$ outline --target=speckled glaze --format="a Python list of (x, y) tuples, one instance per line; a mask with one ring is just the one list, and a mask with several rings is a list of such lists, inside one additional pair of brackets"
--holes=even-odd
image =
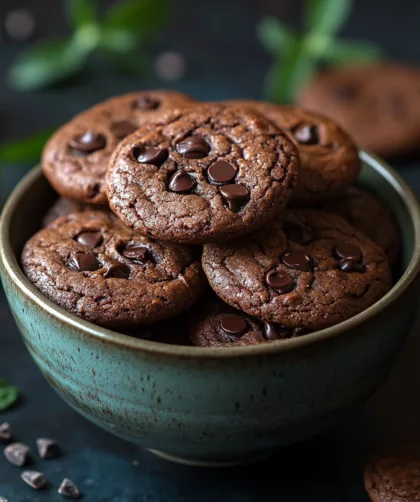
[(173, 346), (135, 339), (100, 328), (83, 321), (59, 308), (42, 296), (24, 277), (18, 265), (18, 258), (24, 242), (35, 230), (53, 195), (38, 167), (29, 173), (12, 194), (3, 212), (0, 231), (0, 267), (4, 289), (27, 348), (47, 380), (68, 403), (87, 418), (108, 431), (144, 447), (164, 451), (170, 459), (178, 457), (203, 465), (220, 462), (224, 464), (264, 455), (283, 445), (297, 441), (321, 431), (346, 416), (349, 411), (367, 399), (384, 381), (406, 337), (417, 307), (420, 263), (420, 211), (413, 195), (397, 174), (375, 158), (361, 153), (365, 164), (360, 182), (381, 194), (396, 214), (403, 236), (402, 268), (405, 272), (392, 291), (371, 308), (342, 324), (301, 338), (255, 347), (211, 349)]

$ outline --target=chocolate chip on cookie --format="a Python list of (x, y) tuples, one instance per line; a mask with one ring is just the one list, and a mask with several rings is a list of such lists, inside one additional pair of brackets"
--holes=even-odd
[(382, 297), (390, 288), (390, 273), (386, 257), (382, 250), (338, 215), (315, 209), (289, 209), (277, 220), (268, 227), (245, 239), (223, 245), (215, 244), (205, 244), (202, 259), (203, 267), (212, 288), (226, 303), (253, 316), (291, 328), (301, 327), (312, 330), (321, 329), (338, 323), (363, 311)]
[(42, 161), (43, 172), (54, 188), (60, 195), (91, 204), (106, 204), (105, 185), (105, 175), (110, 156), (120, 141), (141, 126), (147, 124), (152, 123), (163, 113), (171, 109), (190, 105), (194, 103), (193, 99), (183, 94), (173, 91), (143, 91), (109, 99), (80, 114), (57, 131), (49, 141), (44, 150)]
[(25, 274), (35, 287), (56, 304), (86, 320), (105, 327), (127, 329), (169, 318), (188, 308), (198, 299), (204, 284), (204, 279), (195, 250), (186, 246), (160, 242), (134, 233), (122, 225), (111, 213), (97, 212), (76, 213), (60, 218), (48, 227), (40, 231), (27, 242), (22, 253), (22, 264)]
[(107, 192), (111, 208), (126, 225), (140, 233), (164, 240), (196, 244), (217, 240), (225, 240), (251, 232), (270, 220), (284, 208), (296, 184), (298, 167), (298, 155), (292, 142), (270, 121), (253, 112), (220, 105), (203, 105), (167, 114), (152, 131), (150, 127), (147, 133), (141, 129), (122, 142), (112, 156), (107, 176)]

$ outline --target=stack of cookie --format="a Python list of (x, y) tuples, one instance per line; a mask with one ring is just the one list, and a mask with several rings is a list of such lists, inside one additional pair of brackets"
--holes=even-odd
[(45, 175), (61, 197), (45, 217), (45, 227), (28, 241), (22, 253), (22, 266), (29, 280), (50, 300), (87, 321), (125, 333), (167, 343), (188, 343), (208, 347), (240, 346), (277, 341), (319, 330), (354, 316), (380, 299), (391, 288), (390, 267), (395, 262), (398, 249), (398, 229), (388, 209), (373, 195), (354, 185), (360, 172), (358, 150), (346, 133), (331, 120), (298, 108), (248, 101), (213, 104), (199, 103), (177, 92), (149, 91), (114, 98), (86, 111), (56, 132), (45, 148), (42, 164)]

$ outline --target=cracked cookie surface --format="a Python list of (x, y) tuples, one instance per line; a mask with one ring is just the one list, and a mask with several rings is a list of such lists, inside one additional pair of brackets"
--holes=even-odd
[(56, 132), (51, 138), (44, 149), (42, 160), (43, 172), (54, 188), (60, 195), (92, 204), (106, 204), (105, 185), (105, 176), (110, 156), (121, 140), (136, 130), (140, 126), (154, 121), (162, 113), (173, 108), (190, 105), (196, 101), (186, 95), (173, 91), (143, 91), (112, 98), (105, 101), (78, 115)]
[(205, 244), (202, 259), (203, 267), (212, 288), (226, 303), (255, 317), (289, 327), (302, 327), (312, 330), (320, 329), (336, 324), (361, 312), (381, 298), (390, 288), (391, 282), (387, 258), (380, 248), (346, 222), (342, 217), (324, 211), (311, 209), (288, 209), (284, 215), (267, 228), (245, 239), (224, 245)]
[(105, 205), (101, 206), (84, 203), (73, 199), (69, 199), (64, 197), (59, 197), (48, 210), (45, 214), (42, 221), (42, 226), (45, 227), (49, 226), (52, 223), (59, 217), (66, 216), (72, 213), (84, 212), (100, 210), (105, 211), (109, 210), (109, 207)]
[(292, 142), (273, 124), (259, 114), (221, 105), (201, 105), (187, 110), (170, 112), (156, 125), (138, 131), (124, 140), (119, 146), (112, 157), (107, 174), (107, 193), (111, 208), (126, 225), (140, 233), (164, 240), (196, 244), (219, 240), (225, 240), (254, 231), (272, 218), (285, 207), (296, 184), (299, 164), (297, 152)]
[(171, 317), (190, 307), (199, 297), (205, 282), (196, 250), (186, 246), (159, 242), (134, 233), (123, 225), (110, 213), (96, 211), (68, 215), (57, 220), (47, 228), (40, 231), (27, 242), (23, 250), (21, 262), (25, 274), (38, 290), (56, 304), (86, 320), (105, 327), (127, 329), (143, 324), (147, 324)]

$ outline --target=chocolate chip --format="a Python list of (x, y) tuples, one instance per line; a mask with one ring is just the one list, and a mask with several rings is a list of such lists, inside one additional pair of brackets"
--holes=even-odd
[(155, 110), (160, 107), (160, 100), (156, 98), (149, 96), (146, 95), (142, 95), (133, 103), (133, 107), (144, 111)]
[(286, 252), (282, 257), (282, 262), (290, 268), (295, 269), (302, 271), (308, 272), (312, 271), (313, 266), (311, 258), (302, 252), (296, 251), (292, 251), (290, 252)]
[(10, 424), (6, 422), (1, 424), (0, 425), (0, 440), (5, 441), (10, 441), (12, 438), (12, 429)]
[(59, 456), (59, 447), (57, 442), (53, 440), (46, 438), (37, 438), (36, 443), (37, 447), (40, 458), (45, 459), (50, 459)]
[(358, 93), (358, 86), (355, 84), (342, 84), (332, 89), (332, 95), (336, 100), (343, 101), (347, 101), (355, 98)]
[(168, 157), (169, 153), (167, 149), (155, 147), (146, 147), (142, 145), (140, 146), (134, 146), (132, 150), (132, 154), (137, 162), (145, 164), (150, 164), (154, 165), (158, 167), (164, 163)]
[(94, 248), (101, 244), (103, 240), (101, 232), (97, 231), (84, 231), (77, 236), (76, 241), (80, 244), (90, 248)]
[(270, 270), (266, 275), (266, 283), (272, 288), (278, 291), (282, 294), (289, 292), (294, 286), (294, 282), (291, 276), (285, 272), (274, 270)]
[(314, 233), (312, 229), (306, 225), (296, 222), (286, 222), (283, 227), (283, 231), (285, 232), (287, 237), (289, 240), (302, 245), (306, 245), (310, 243), (314, 238)]
[(46, 484), (46, 479), (44, 475), (40, 472), (34, 471), (23, 471), (21, 474), (21, 479), (32, 488), (37, 490), (43, 488)]
[(237, 173), (237, 171), (233, 165), (227, 161), (223, 160), (219, 160), (210, 165), (207, 172), (210, 183), (218, 184), (222, 185), (233, 181)]
[(348, 260), (360, 261), (362, 258), (362, 253), (359, 247), (353, 244), (344, 242), (341, 242), (336, 245), (335, 252), (336, 256), (341, 259)]
[(233, 314), (229, 314), (224, 316), (220, 322), (220, 327), (226, 334), (235, 336), (239, 337), (248, 329), (248, 325), (246, 321), (242, 316)]
[(207, 156), (210, 150), (210, 146), (204, 138), (200, 136), (190, 136), (181, 141), (177, 143), (176, 148), (177, 152), (187, 158), (192, 159), (199, 159), (203, 158)]
[(344, 259), (339, 262), (339, 269), (345, 272), (357, 272), (362, 273), (366, 270), (364, 265), (354, 260), (348, 260)]
[(190, 191), (196, 185), (193, 179), (185, 170), (181, 169), (174, 174), (171, 178), (169, 184), (169, 189), (174, 192), (179, 193), (186, 193)]
[(100, 150), (104, 148), (106, 144), (106, 139), (104, 135), (98, 134), (91, 130), (81, 135), (76, 136), (69, 141), (69, 146), (75, 150), (80, 152), (89, 154), (95, 151)]
[(293, 329), (284, 327), (282, 325), (270, 322), (264, 322), (264, 332), (265, 338), (269, 341), (275, 341), (280, 339), (284, 339), (291, 338), (293, 334)]
[(111, 259), (107, 265), (107, 269), (103, 276), (106, 278), (129, 279), (130, 274), (130, 270), (129, 266), (116, 260)]
[(249, 194), (248, 190), (244, 185), (236, 184), (229, 184), (219, 188), (221, 194), (228, 204), (229, 209), (234, 212), (238, 212), (249, 199)]
[(128, 121), (118, 121), (111, 124), (110, 129), (111, 133), (118, 139), (122, 139), (131, 134), (137, 129), (137, 126), (132, 123)]
[(69, 479), (65, 478), (62, 482), (57, 492), (65, 498), (73, 499), (77, 499), (80, 498), (80, 492), (77, 486)]
[(125, 248), (122, 252), (123, 256), (127, 258), (137, 264), (143, 265), (147, 262), (152, 260), (149, 250), (146, 246), (138, 245), (132, 245)]
[(293, 134), (295, 138), (299, 143), (304, 144), (311, 145), (319, 143), (319, 136), (318, 127), (314, 125), (303, 124), (294, 129)]
[(81, 272), (90, 271), (95, 271), (99, 269), (100, 265), (97, 259), (92, 255), (84, 253), (74, 253), (69, 261), (69, 267), (73, 270)]
[(4, 449), (4, 454), (7, 460), (12, 464), (19, 467), (23, 466), (27, 462), (29, 455), (29, 448), (27, 445), (20, 443), (13, 443), (8, 446)]

